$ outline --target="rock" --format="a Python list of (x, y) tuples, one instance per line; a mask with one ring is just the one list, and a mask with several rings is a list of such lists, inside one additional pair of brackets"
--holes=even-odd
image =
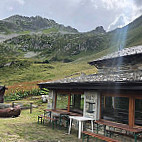
[(21, 111), (21, 110), (20, 106), (15, 106), (17, 107), (11, 108), (12, 107), (8, 108), (0, 109), (0, 117), (18, 117), (20, 115)]
[(9, 104), (0, 103), (0, 109), (2, 109), (11, 107), (11, 105)]
[(43, 103), (47, 103), (48, 101), (48, 95), (42, 95), (42, 101)]
[(104, 26), (100, 26), (96, 28), (95, 31), (95, 32), (100, 33), (105, 33), (106, 32), (103, 27)]
[(94, 34), (102, 34), (106, 33), (106, 32), (103, 27), (104, 26), (99, 26), (97, 27), (96, 28), (96, 29), (89, 32), (87, 33)]

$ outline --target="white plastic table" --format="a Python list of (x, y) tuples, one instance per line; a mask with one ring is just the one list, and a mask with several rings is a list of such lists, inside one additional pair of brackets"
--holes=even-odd
[(91, 121), (92, 133), (93, 131), (93, 123), (94, 119), (86, 117), (76, 116), (69, 116), (70, 120), (69, 132), (68, 132), (70, 135), (72, 125), (72, 121), (75, 120), (79, 122), (78, 136), (78, 139), (82, 138), (81, 137), (81, 128), (83, 132), (83, 122), (86, 121)]

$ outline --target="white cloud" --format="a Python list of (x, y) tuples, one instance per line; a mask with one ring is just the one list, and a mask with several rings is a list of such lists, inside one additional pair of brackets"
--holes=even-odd
[(140, 6), (141, 8), (142, 4), (142, 0), (134, 0), (134, 1), (138, 7)]
[(7, 8), (8, 11), (13, 11), (15, 9), (11, 6), (10, 6), (8, 7)]
[(142, 14), (141, 7), (138, 7), (135, 2), (135, 0), (102, 0), (106, 6), (107, 9), (113, 11), (118, 11), (118, 12), (115, 16), (113, 21), (112, 21), (108, 27), (108, 30), (112, 30), (116, 28), (120, 28), (128, 24), (138, 17)]
[(103, 4), (103, 6), (107, 9), (119, 9), (124, 8), (130, 6), (131, 6), (132, 1), (130, 0), (102, 0)]
[(25, 1), (23, 0), (14, 0), (17, 2), (21, 5), (24, 5), (25, 3)]

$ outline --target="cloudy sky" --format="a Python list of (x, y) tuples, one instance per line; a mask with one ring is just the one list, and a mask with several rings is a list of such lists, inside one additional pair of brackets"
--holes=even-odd
[(38, 15), (47, 18), (53, 19), (60, 24), (69, 25), (73, 27), (78, 29), (80, 31), (87, 31), (95, 29), (98, 26), (102, 26), (108, 31), (116, 28), (117, 27), (121, 27), (127, 24), (142, 14), (142, 0), (0, 0), (0, 19), (3, 19), (12, 15), (19, 14), (19, 15), (28, 16), (34, 16)]

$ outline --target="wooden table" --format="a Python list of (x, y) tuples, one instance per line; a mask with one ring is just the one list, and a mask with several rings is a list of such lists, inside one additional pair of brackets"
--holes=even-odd
[(54, 113), (61, 115), (69, 115), (70, 113), (65, 110), (58, 109), (54, 110), (56, 109), (45, 109), (44, 111), (45, 115), (47, 112)]
[(61, 120), (63, 116), (66, 116), (70, 114), (70, 113), (65, 110), (58, 109), (54, 110), (56, 109), (46, 109), (44, 110), (46, 114), (48, 111), (50, 114), (50, 118), (51, 117), (53, 116), (51, 114), (54, 113), (59, 115), (59, 126), (61, 124)]
[[(114, 122), (106, 121), (107, 120), (103, 121), (105, 120), (100, 120), (95, 122), (97, 125), (104, 125), (104, 133), (105, 135), (106, 127), (107, 126), (120, 129), (124, 130), (128, 132), (132, 132), (134, 136), (135, 140), (135, 142), (137, 142), (137, 136), (141, 134), (142, 134), (142, 127), (138, 127), (130, 128), (128, 125)], [(98, 130), (98, 126), (97, 127), (97, 132)]]
[[(52, 117), (51, 113), (59, 114), (59, 126), (61, 126), (61, 121), (63, 117), (68, 117), (69, 120), (69, 116), (81, 116), (83, 115), (73, 112), (68, 112), (67, 110), (59, 109), (54, 110), (56, 109), (46, 109), (44, 110), (46, 114), (48, 111), (50, 113), (50, 117)], [(68, 123), (65, 124), (69, 125), (69, 121)]]
[(67, 110), (59, 109), (54, 110), (56, 109), (46, 109), (43, 111), (48, 112), (49, 112), (53, 113), (51, 112), (56, 113), (60, 115), (64, 115), (75, 116), (81, 116), (83, 115), (78, 113), (72, 112), (68, 112)]

